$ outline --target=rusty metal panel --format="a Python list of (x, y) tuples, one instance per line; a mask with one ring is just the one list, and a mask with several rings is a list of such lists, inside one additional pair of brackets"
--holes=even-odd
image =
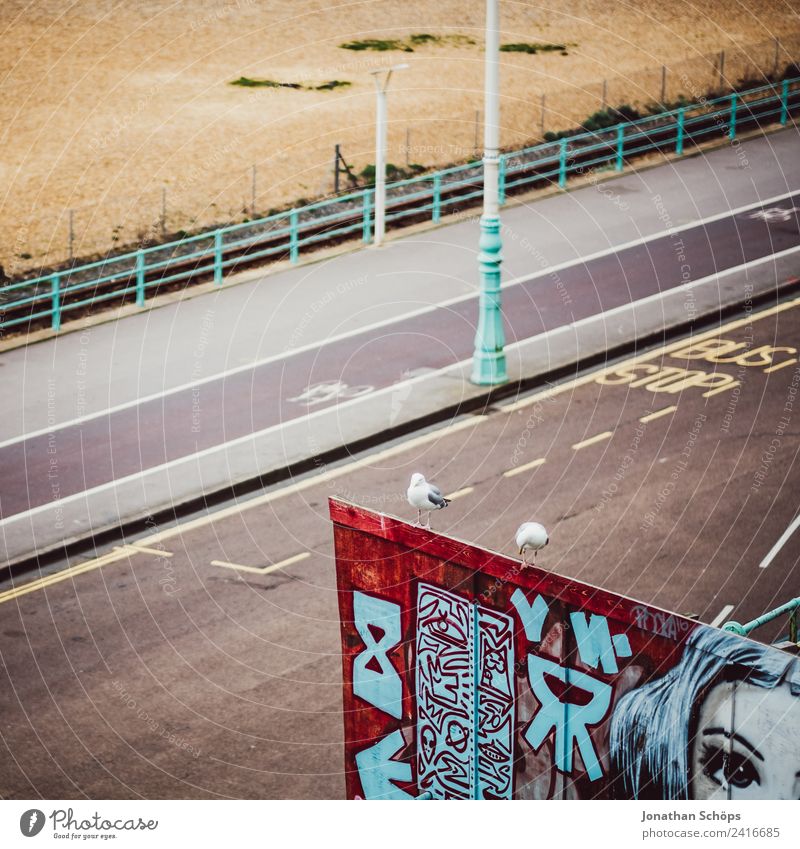
[(674, 614), (534, 567), (520, 569), (520, 561), (331, 498), (342, 639), (346, 776), (348, 798), (530, 798), (796, 798), (795, 774), (777, 759), (800, 759), (800, 665), (794, 656)]

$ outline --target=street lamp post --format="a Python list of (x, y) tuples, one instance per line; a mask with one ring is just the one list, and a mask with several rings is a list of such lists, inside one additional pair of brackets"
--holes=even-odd
[(493, 385), (506, 382), (507, 378), (501, 305), (500, 271), (502, 242), (500, 233), (499, 200), (499, 27), (498, 0), (487, 0), (486, 11), (484, 151), (483, 164), (484, 183), (483, 208), (480, 224), (479, 256), (480, 280), (479, 312), (473, 360), (472, 382), (479, 385)]
[(375, 247), (379, 247), (382, 243), (385, 231), (386, 181), (387, 114), (387, 100), (386, 96), (392, 72), (408, 68), (408, 64), (399, 64), (388, 68), (382, 68), (371, 72), (375, 83), (377, 99), (376, 106), (376, 144), (375, 167), (375, 198), (374, 243)]

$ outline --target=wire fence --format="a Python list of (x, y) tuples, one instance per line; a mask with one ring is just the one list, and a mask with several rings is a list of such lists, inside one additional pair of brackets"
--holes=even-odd
[[(308, 202), (296, 194), (296, 179), (291, 179), (285, 150), (244, 170), (225, 171), (225, 163), (237, 148), (235, 139), (204, 162), (192, 166), (170, 183), (129, 195), (112, 191), (96, 202), (49, 214), (38, 209), (15, 211), (16, 228), (1, 250), (0, 262), (10, 278), (79, 258), (99, 257), (132, 246), (150, 247), (209, 229), (268, 216), (293, 204), (301, 207)], [(589, 115), (628, 104), (641, 110), (718, 96), (738, 89), (744, 81), (763, 82), (779, 79), (800, 53), (800, 34), (719, 51), (584, 84), (543, 78), (540, 92), (532, 91), (524, 100), (503, 109), (513, 113), (504, 125), (504, 146), (518, 147), (583, 124)], [(389, 160), (408, 174), (468, 160), (479, 155), (483, 127), (479, 109), (466, 113), (405, 123), (399, 120), (389, 126)], [(336, 178), (333, 149), (327, 159), (319, 152), (309, 155), (309, 162), (330, 162), (309, 167), (303, 177), (312, 198), (331, 199)], [(347, 193), (369, 182), (357, 176), (372, 159), (353, 165), (357, 183), (341, 172), (339, 183)]]
[[(163, 290), (206, 278), (221, 286), (225, 274), (243, 266), (283, 257), (296, 264), (301, 252), (320, 245), (358, 237), (369, 244), (374, 228), (374, 189), (368, 188), (262, 218), (216, 229), (0, 287), (0, 330), (17, 327), (23, 330), (46, 322), (57, 331), (66, 312), (74, 315), (105, 302), (146, 304), (147, 297)], [(499, 203), (505, 203), (507, 194), (548, 185), (565, 186), (570, 176), (583, 176), (601, 169), (623, 170), (626, 161), (654, 152), (683, 154), (687, 147), (723, 137), (734, 143), (741, 132), (790, 122), (800, 111), (800, 76), (699, 102), (589, 132), (571, 132), (549, 142), (504, 153), (500, 156)], [(392, 227), (423, 218), (438, 222), (442, 216), (478, 204), (483, 191), (482, 165), (478, 160), (387, 185), (386, 223)]]

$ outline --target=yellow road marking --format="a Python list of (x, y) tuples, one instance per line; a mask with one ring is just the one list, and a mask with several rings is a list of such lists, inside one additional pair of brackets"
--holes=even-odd
[(7, 602), (26, 594), (94, 570), (129, 557), (133, 554), (143, 553), (142, 549), (129, 545), (117, 547), (105, 555), (33, 581), (0, 593), (0, 603)]
[(265, 575), (306, 559), (311, 556), (309, 552), (302, 552), (277, 563), (269, 565), (265, 567), (255, 567), (230, 563), (217, 560), (211, 561), (211, 565), (259, 575)]
[(583, 448), (605, 440), (609, 438), (613, 435), (612, 431), (606, 431), (590, 438), (574, 444), (571, 446), (575, 450), (579, 450)]
[(169, 552), (163, 549), (149, 548), (133, 542), (126, 547), (140, 553), (145, 553), (165, 557), (170, 557), (174, 556), (172, 552)]
[(763, 373), (768, 374), (778, 370), (787, 366), (798, 362), (797, 358), (793, 358), (770, 367), (763, 370)]
[(474, 491), (475, 487), (466, 487), (446, 496), (447, 499), (451, 501), (470, 494)]
[[(396, 455), (415, 447), (487, 421), (489, 416), (474, 416), (347, 464), (245, 502), (158, 532), (140, 541), (138, 545), (143, 548), (186, 533), (232, 516), (238, 515), (284, 497), (294, 494)], [(611, 373), (623, 367), (656, 359), (688, 344), (687, 339), (683, 338), (653, 351), (550, 387), (527, 398), (497, 407), (502, 412), (513, 412), (545, 399), (596, 381), (599, 376)], [(689, 338), (692, 343), (720, 336), (725, 333), (768, 317), (800, 306), (800, 298), (796, 298)], [(123, 558), (126, 554), (118, 549), (96, 561), (68, 569), (42, 580), (60, 581)], [(38, 581), (0, 594), (0, 603), (40, 587)]]
[(678, 409), (673, 405), (654, 412), (642, 417), (639, 419), (640, 423), (647, 423), (654, 420), (671, 413)]
[(542, 465), (546, 462), (546, 458), (539, 458), (537, 459), (525, 464), (503, 472), (503, 477), (512, 477), (519, 474)]
[(136, 553), (155, 552), (160, 555), (167, 554), (162, 549), (149, 547), (159, 545), (165, 540), (246, 511), (294, 493), (299, 492), (357, 469), (389, 458), (397, 454), (467, 428), (476, 426), (488, 420), (488, 415), (471, 416), (462, 421), (428, 433), (335, 469), (323, 473), (251, 500), (158, 532), (137, 542), (135, 547), (131, 545), (116, 548), (111, 552), (93, 560), (0, 593), (0, 603), (112, 563)]
[(622, 368), (656, 359), (688, 345), (719, 336), (727, 332), (790, 309), (800, 306), (800, 297), (783, 303), (703, 333), (676, 341), (653, 351), (573, 379), (549, 388), (524, 399), (505, 405), (501, 405), (497, 408), (504, 412), (513, 412), (551, 397), (593, 382), (603, 375), (610, 374)]

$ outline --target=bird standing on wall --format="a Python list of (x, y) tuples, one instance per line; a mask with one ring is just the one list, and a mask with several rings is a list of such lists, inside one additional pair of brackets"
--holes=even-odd
[(529, 565), (527, 561), (527, 551), (533, 551), (533, 565), (535, 565), (535, 553), (549, 544), (549, 536), (544, 526), (536, 522), (528, 522), (522, 524), (517, 531), (516, 536), (516, 543), (524, 565)]
[(432, 484), (428, 483), (423, 475), (419, 473), (414, 473), (411, 478), (407, 493), (408, 503), (417, 509), (418, 515), (416, 524), (420, 527), (422, 511), (427, 511), (427, 527), (430, 528), (430, 511), (442, 509), (450, 503), (449, 499), (445, 498), (439, 488)]

